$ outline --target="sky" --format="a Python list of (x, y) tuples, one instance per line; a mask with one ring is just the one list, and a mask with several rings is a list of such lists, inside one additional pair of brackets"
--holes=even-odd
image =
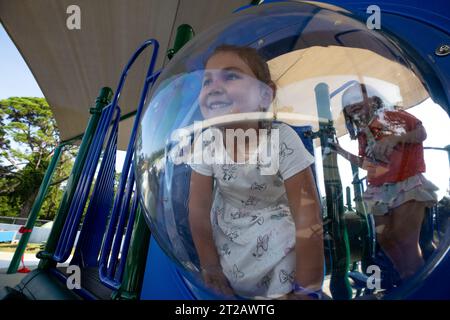
[[(28, 67), (1, 24), (0, 25), (0, 100), (14, 96), (27, 96), (44, 97), (44, 96)], [(428, 133), (428, 137), (423, 146), (442, 147), (450, 144), (450, 119), (443, 109), (428, 99), (421, 104), (407, 111), (421, 119)], [(449, 164), (446, 152), (439, 151), (425, 150), (425, 159), (427, 167), (426, 177), (439, 187), (439, 198), (448, 192), (449, 184)], [(350, 165), (341, 157), (338, 157), (338, 161), (343, 188), (347, 186), (352, 187), (351, 182), (352, 178)], [(357, 144), (346, 135), (339, 139), (341, 145), (348, 150), (357, 154)], [(121, 172), (125, 156), (125, 152), (119, 151), (117, 156), (116, 167), (116, 172)], [(322, 175), (320, 153), (316, 152), (317, 169), (319, 177)], [(319, 188), (324, 194), (323, 180), (319, 178)]]
[[(0, 100), (15, 96), (44, 97), (44, 95), (27, 65), (21, 55), (0, 22)], [(121, 172), (123, 162), (125, 158), (125, 152), (121, 151), (118, 151), (116, 166), (116, 172)]]
[(44, 97), (42, 92), (21, 55), (11, 40), (1, 24), (0, 25), (0, 100), (15, 96), (23, 96)]

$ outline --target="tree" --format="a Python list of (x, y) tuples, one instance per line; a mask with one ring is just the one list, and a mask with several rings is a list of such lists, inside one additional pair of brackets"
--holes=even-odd
[[(44, 98), (24, 97), (11, 97), (0, 102), (0, 213), (22, 217), (27, 217), (30, 211), (49, 163), (60, 140), (59, 133), (56, 123), (48, 104)], [(70, 171), (74, 151), (72, 147), (68, 152), (63, 153), (58, 167), (55, 172), (52, 185), (55, 186), (49, 192), (49, 196), (43, 206), (41, 214), (48, 218), (53, 218), (57, 207), (56, 203), (62, 192), (58, 186), (67, 178)]]

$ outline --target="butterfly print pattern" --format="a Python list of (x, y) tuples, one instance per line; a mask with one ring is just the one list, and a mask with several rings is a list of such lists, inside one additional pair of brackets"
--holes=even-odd
[(261, 184), (259, 184), (256, 182), (254, 182), (251, 186), (251, 190), (259, 191), (263, 191), (267, 189), (267, 185), (265, 183)]
[(257, 241), (256, 251), (253, 254), (253, 256), (258, 258), (262, 256), (264, 253), (268, 251), (268, 249), (269, 235), (267, 234), (263, 236), (258, 236)]
[(240, 236), (239, 235), (237, 232), (237, 231), (230, 230), (228, 231), (227, 231), (225, 235), (226, 235), (227, 238), (231, 241), (232, 241)]
[(252, 215), (252, 219), (251, 222), (257, 221), (255, 222), (258, 223), (260, 225), (262, 225), (264, 222), (264, 217), (262, 216)]
[(243, 278), (245, 275), (245, 273), (244, 273), (238, 269), (237, 265), (235, 263), (233, 266), (233, 272), (232, 270), (233, 276), (235, 279), (236, 280)]
[(239, 210), (233, 213), (231, 213), (231, 218), (235, 220), (236, 219), (244, 218), (244, 217), (248, 216), (249, 212), (241, 210)]
[(294, 150), (294, 149), (289, 148), (286, 144), (286, 143), (283, 142), (281, 145), (279, 154), (280, 158), (281, 162), (282, 161), (287, 157), (293, 154)]
[(252, 206), (256, 206), (256, 205), (259, 201), (256, 197), (252, 196), (251, 196), (245, 201), (241, 200), (242, 204), (247, 207)]
[(226, 255), (230, 255), (231, 253), (231, 251), (228, 244), (226, 242), (221, 248), (221, 254), (222, 256)]
[(228, 165), (226, 164), (221, 166), (223, 173), (222, 179), (225, 181), (229, 181), (237, 178), (236, 173), (237, 169), (238, 169), (236, 165)]
[(291, 283), (294, 283), (295, 279), (295, 271), (289, 272), (283, 269), (281, 269), (279, 274), (279, 278), (280, 282), (284, 284), (285, 283), (288, 281)]

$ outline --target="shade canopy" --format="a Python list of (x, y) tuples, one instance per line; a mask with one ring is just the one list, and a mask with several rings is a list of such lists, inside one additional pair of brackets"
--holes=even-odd
[[(89, 116), (89, 110), (99, 93), (101, 87), (107, 86), (115, 90), (122, 70), (135, 50), (147, 39), (152, 38), (157, 39), (161, 45), (156, 68), (161, 68), (168, 62), (166, 51), (173, 46), (177, 27), (183, 24), (190, 24), (196, 33), (203, 31), (216, 22), (230, 15), (237, 8), (249, 4), (248, 0), (209, 1), (199, 0), (182, 1), (178, 0), (92, 0), (46, 0), (42, 1), (28, 0), (18, 1), (0, 0), (0, 21), (22, 55), (51, 107), (60, 131), (62, 140), (67, 140), (84, 132)], [(123, 114), (136, 111), (150, 53), (146, 52), (138, 60), (129, 74), (119, 102)], [(130, 118), (121, 124), (119, 135), (119, 149), (126, 149), (134, 118)], [(67, 23), (72, 14), (67, 12), (68, 7), (74, 3), (80, 8), (80, 29), (69, 30)]]
[(277, 98), (274, 102), (274, 117), (279, 120), (296, 126), (305, 125), (312, 125), (314, 130), (317, 130), (319, 117), (317, 113), (315, 90), (316, 86), (321, 83), (327, 83), (331, 97), (331, 112), (338, 137), (347, 133), (342, 112), (342, 106), (341, 99), (342, 93), (339, 89), (353, 81), (368, 84), (377, 89), (390, 104), (406, 109), (415, 106), (430, 96), (419, 79), (411, 70), (405, 66), (367, 49), (347, 47), (329, 46), (325, 47), (315, 46), (310, 48), (293, 51), (269, 61), (272, 76), (278, 86)]
[[(51, 107), (61, 133), (62, 140), (66, 140), (84, 133), (89, 115), (89, 108), (93, 105), (101, 87), (107, 86), (115, 90), (122, 70), (136, 48), (147, 39), (152, 38), (159, 40), (160, 50), (156, 69), (167, 65), (167, 48), (173, 48), (177, 27), (183, 24), (190, 24), (197, 34), (230, 17), (235, 10), (249, 4), (250, 0), (206, 0), (169, 0), (165, 1), (151, 0), (100, 0), (92, 1), (48, 0), (40, 1), (26, 0), (16, 1), (0, 0), (0, 21), (24, 58)], [(294, 81), (285, 73), (278, 81), (279, 89), (277, 109), (279, 119), (296, 119), (290, 114), (281, 113), (299, 109), (299, 101), (303, 105), (311, 105), (313, 94), (312, 88), (318, 82), (310, 79), (325, 80), (333, 92), (347, 75), (364, 74), (366, 78), (357, 80), (373, 83), (368, 77), (386, 80), (382, 86), (392, 93), (392, 97), (401, 95), (403, 108), (412, 106), (427, 96), (420, 82), (405, 68), (368, 50), (342, 47), (313, 47), (316, 36), (302, 38), (309, 48), (295, 51), (271, 59), (270, 64), (276, 79), (277, 72), (286, 72), (286, 66), (296, 65), (290, 73), (298, 78)], [(138, 60), (129, 74), (119, 102), (123, 115), (134, 112), (137, 106), (150, 53), (146, 52)], [(119, 149), (126, 149), (134, 117), (121, 122), (119, 137)], [(81, 29), (69, 30), (66, 23), (72, 14), (66, 11), (74, 3), (80, 8)], [(332, 103), (338, 134), (342, 133), (342, 123), (338, 118), (339, 107), (335, 104), (341, 99), (338, 93)], [(319, 4), (323, 7), (345, 13), (350, 12), (327, 4)], [(329, 20), (337, 29), (346, 20)], [(329, 38), (333, 41), (346, 41), (348, 33), (339, 38)], [(298, 81), (299, 71), (307, 81)], [(298, 90), (285, 90), (289, 86), (298, 86)], [(315, 29), (314, 21), (304, 28)], [(287, 95), (286, 91), (297, 92), (297, 96)], [(316, 109), (308, 107), (310, 113)], [(310, 9), (315, 13), (321, 10)], [(384, 14), (385, 22), (389, 15)], [(341, 4), (348, 6), (345, 0)]]

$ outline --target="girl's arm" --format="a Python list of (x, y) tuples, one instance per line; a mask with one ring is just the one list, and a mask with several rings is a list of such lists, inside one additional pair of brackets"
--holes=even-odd
[(296, 233), (296, 243), (295, 247), (296, 257), (296, 273), (295, 280), (297, 284), (309, 290), (320, 290), (322, 286), (324, 275), (324, 258), (323, 235), (323, 229), (320, 206), (312, 171), (310, 166), (304, 170), (291, 177), (284, 182), (291, 211), (295, 223)]
[(212, 199), (213, 177), (202, 175), (192, 170), (190, 185), (189, 206), (189, 220), (192, 236), (199, 258), (203, 277), (206, 284), (207, 285), (216, 289), (221, 293), (228, 295), (233, 294), (222, 271), (218, 254), (213, 238), (210, 214), (212, 203)]
[(349, 161), (353, 164), (361, 168), (365, 169), (364, 162), (364, 158), (359, 156), (357, 156), (347, 151), (341, 147), (338, 143), (330, 142), (329, 143), (336, 152), (343, 157)]

